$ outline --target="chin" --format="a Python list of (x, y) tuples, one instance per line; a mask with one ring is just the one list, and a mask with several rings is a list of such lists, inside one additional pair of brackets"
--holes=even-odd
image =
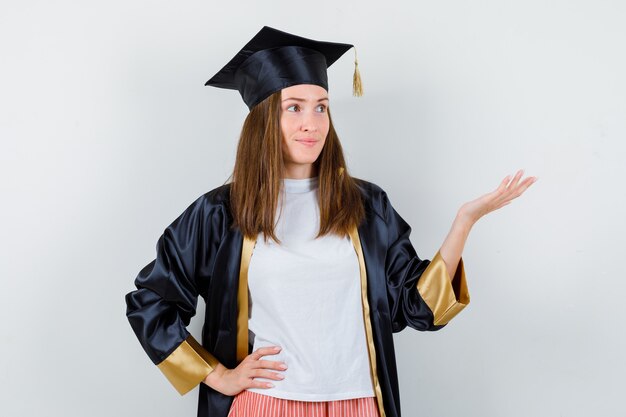
[(318, 153), (314, 155), (311, 154), (307, 155), (299, 155), (292, 159), (294, 163), (301, 164), (309, 164), (313, 163), (318, 160), (320, 154)]
[(314, 164), (317, 160), (317, 158), (313, 159), (307, 159), (299, 160), (295, 163), (302, 165), (307, 165)]

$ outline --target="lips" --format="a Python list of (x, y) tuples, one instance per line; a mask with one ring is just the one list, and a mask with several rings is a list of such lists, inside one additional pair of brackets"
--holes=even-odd
[(315, 145), (318, 141), (318, 140), (308, 138), (305, 138), (301, 139), (296, 139), (296, 141), (302, 144), (307, 146), (311, 146)]

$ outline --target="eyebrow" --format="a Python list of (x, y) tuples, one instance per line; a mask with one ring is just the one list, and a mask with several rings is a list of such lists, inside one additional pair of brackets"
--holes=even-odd
[[(306, 99), (302, 98), (292, 97), (288, 97), (290, 98), (283, 99), (282, 102), (290, 100), (298, 101), (299, 102), (303, 102), (307, 101)], [(323, 97), (325, 98), (318, 99), (317, 102), (326, 101), (330, 100), (327, 98), (329, 97)]]

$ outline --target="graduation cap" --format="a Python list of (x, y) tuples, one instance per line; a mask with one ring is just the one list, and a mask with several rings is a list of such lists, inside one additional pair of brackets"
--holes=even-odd
[[(354, 45), (349, 44), (318, 41), (290, 34), (265, 25), (222, 69), (204, 84), (222, 88), (238, 90), (247, 106), (251, 109), (273, 93), (289, 86), (300, 84), (311, 84), (318, 85), (328, 90), (327, 68), (331, 65)], [(355, 54), (355, 70), (353, 80), (353, 93), (358, 96), (362, 95), (361, 81)]]

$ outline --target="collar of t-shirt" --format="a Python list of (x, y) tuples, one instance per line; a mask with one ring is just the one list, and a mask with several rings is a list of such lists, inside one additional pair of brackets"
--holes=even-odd
[(318, 177), (312, 177), (314, 178), (296, 179), (283, 178), (283, 184), (285, 192), (290, 194), (305, 193), (313, 190), (318, 187)]

